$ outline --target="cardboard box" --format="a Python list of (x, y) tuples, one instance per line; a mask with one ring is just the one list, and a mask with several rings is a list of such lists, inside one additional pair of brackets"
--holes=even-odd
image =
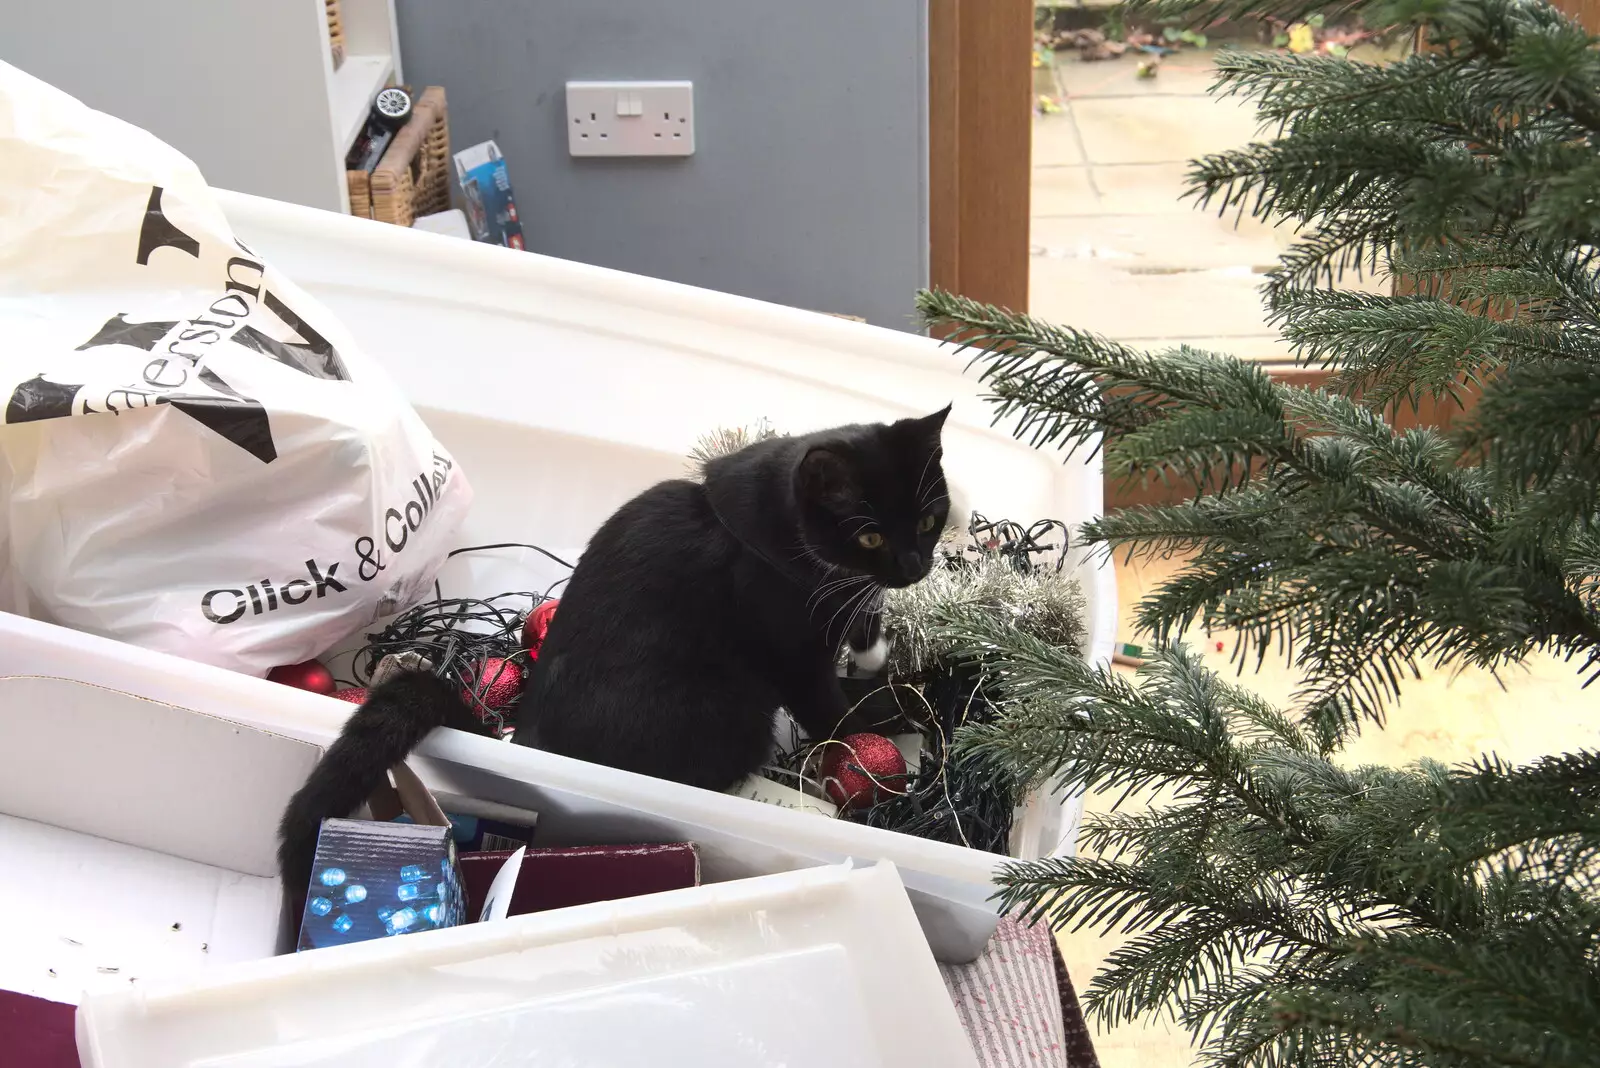
[[(701, 885), (698, 849), (691, 843), (526, 849), (512, 893), (508, 914), (513, 916), (597, 902), (628, 898)], [(460, 866), (467, 896), (469, 915), (478, 917), (496, 875), (514, 854), (511, 850), (461, 853)]]
[(474, 240), (519, 249), (524, 249), (523, 233), (505, 162), (496, 143), (490, 140), (455, 153), (453, 162), (466, 206), (466, 216)]
[(457, 843), (523, 845), (531, 841), (538, 813), (462, 797), (453, 805), (468, 811), (449, 814), (410, 768), (403, 764), (391, 769), (390, 778), (365, 804), (367, 819), (325, 819), (321, 827), (299, 928), (298, 951), (455, 926), (476, 920), (477, 910), (467, 911)]

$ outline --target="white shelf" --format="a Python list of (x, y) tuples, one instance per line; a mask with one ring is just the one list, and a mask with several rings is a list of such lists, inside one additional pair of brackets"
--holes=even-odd
[(342, 64), (333, 74), (330, 96), (330, 105), (336, 148), (341, 159), (349, 150), (365, 122), (376, 94), (388, 83), (394, 72), (393, 58), (388, 55), (351, 54), (347, 56)]
[[(1, 0), (0, 61), (11, 63), (87, 103), (153, 134), (195, 162), (211, 185), (330, 211), (348, 211), (346, 156), (368, 114), (374, 96), (391, 81), (400, 82), (403, 72), (392, 0), (339, 0), (346, 60), (334, 69), (327, 0), (275, 0), (221, 3), (216, 0), (87, 0), (23, 5), (27, 17), (15, 18)], [(270, 89), (240, 94), (240, 78), (254, 75)]]

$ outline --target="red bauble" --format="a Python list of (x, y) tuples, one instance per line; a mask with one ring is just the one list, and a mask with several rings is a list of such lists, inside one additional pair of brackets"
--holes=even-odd
[(547, 635), (549, 626), (558, 604), (558, 600), (548, 600), (535, 607), (526, 618), (521, 637), (521, 645), (531, 652), (530, 660), (536, 660), (539, 649)]
[(471, 690), (463, 695), (469, 706), (477, 713), (486, 708), (491, 711), (501, 711), (509, 708), (521, 693), (523, 681), (522, 670), (518, 664), (508, 659), (489, 657), (464, 672), (464, 678)]
[(317, 660), (309, 660), (298, 664), (275, 667), (267, 674), (267, 680), (324, 695), (332, 695), (337, 688), (334, 677), (327, 667)]
[(821, 767), (824, 789), (836, 805), (849, 808), (864, 808), (886, 797), (904, 794), (907, 768), (903, 754), (890, 738), (870, 733), (857, 733), (827, 745)]
[(337, 699), (358, 705), (364, 704), (367, 699), (369, 692), (367, 688), (357, 687), (337, 689), (331, 696)]

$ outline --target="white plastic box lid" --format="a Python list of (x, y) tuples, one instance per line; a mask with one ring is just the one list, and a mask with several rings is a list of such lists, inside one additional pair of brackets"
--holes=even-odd
[(844, 864), (285, 956), (93, 996), (78, 1010), (78, 1044), (85, 1068), (354, 1068), (417, 1064), (581, 1066), (668, 1065), (686, 1068), (952, 1068), (976, 1063), (892, 864), (860, 870)]
[(426, 1056), (431, 1064), (613, 1064), (894, 1066), (968, 1065), (972, 1056), (898, 872), (892, 865), (822, 867), (294, 955), (274, 859), (277, 815), (319, 757), (317, 745), (81, 680), (0, 674), (0, 854), (9, 877), (0, 883), (0, 905), (15, 921), (0, 942), (0, 988), (79, 1006), (78, 1045), (85, 1068), (187, 1065), (393, 1065)]

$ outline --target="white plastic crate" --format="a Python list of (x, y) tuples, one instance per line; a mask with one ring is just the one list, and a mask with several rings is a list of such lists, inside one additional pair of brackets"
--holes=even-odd
[[(956, 402), (945, 432), (947, 470), (973, 507), (995, 518), (1084, 520), (1100, 514), (1102, 495), (1098, 458), (1040, 454), (988, 425), (989, 412), (961, 357), (925, 338), (679, 285), (234, 194), (219, 195), (240, 238), (329, 305), (389, 371), (465, 469), (477, 495), (461, 543), (532, 542), (574, 560), (592, 531), (625, 499), (656, 481), (685, 473), (685, 453), (706, 431), (766, 418), (785, 431), (922, 414)], [(413, 764), (436, 794), (473, 797), (539, 811), (542, 845), (690, 839), (701, 845), (705, 877), (715, 882), (836, 863), (847, 858), (885, 858), (897, 864), (936, 958), (958, 963), (975, 957), (995, 927), (992, 876), (1002, 857), (694, 789), (490, 740), (445, 732), (426, 741)], [(351, 709), (342, 702), (0, 613), (0, 675), (40, 675), (87, 681), (323, 745), (330, 743)], [(440, 577), (449, 596), (537, 588), (562, 574), (531, 552), (458, 557)], [(1031, 798), (1013, 837), (1014, 854), (1027, 858), (1071, 849), (1080, 809), (1077, 798)], [(1091, 567), (1077, 551), (1071, 561), (1088, 597), (1091, 656), (1108, 660), (1114, 639), (1116, 597), (1109, 568)]]
[[(924, 414), (955, 402), (944, 433), (946, 471), (969, 505), (991, 518), (1060, 519), (1074, 526), (1104, 511), (1099, 453), (1084, 448), (1071, 459), (1030, 448), (996, 425), (964, 355), (925, 337), (631, 274), (359, 220), (225, 191), (218, 197), (238, 235), (332, 309), (394, 378), (465, 471), (477, 492), (462, 543), (535, 542), (572, 561), (601, 522), (625, 500), (655, 482), (685, 474), (685, 455), (701, 436), (719, 427), (744, 426), (764, 417), (783, 432)], [(527, 587), (528, 575), (560, 577), (532, 553), (456, 560), (445, 573), (446, 593), (483, 595)], [(1013, 835), (1013, 854), (1030, 858), (1072, 850), (1081, 800), (1058, 796), (1031, 800)], [(1087, 596), (1089, 656), (1107, 663), (1115, 641), (1117, 599), (1113, 571), (1074, 549), (1069, 561)]]
[[(316, 747), (217, 717), (98, 686), (56, 678), (0, 676), (0, 852), (10, 876), (0, 887), (6, 914), (27, 917), (0, 941), (0, 990), (78, 1005), (76, 1045), (85, 1068), (217, 1065), (387, 1066), (399, 1063), (645, 1063), (688, 1066), (805, 1065), (836, 1068), (969, 1067), (972, 1055), (893, 865), (818, 867), (297, 954), (274, 864), (276, 816), (318, 757)], [(912, 1034), (898, 1024), (913, 1015), (920, 1023)]]
[[(407, 761), (448, 809), (453, 798), (469, 797), (539, 812), (539, 845), (621, 844), (650, 841), (694, 841), (700, 848), (702, 878), (719, 883), (851, 860), (891, 860), (898, 867), (935, 958), (948, 963), (970, 962), (982, 949), (998, 920), (991, 899), (993, 871), (1004, 857), (713, 793), (460, 732), (437, 732)], [(0, 678), (28, 676), (81, 681), (321, 746), (331, 744), (351, 709), (345, 702), (8, 614), (0, 614)], [(165, 753), (142, 753), (137, 760), (167, 760)]]

